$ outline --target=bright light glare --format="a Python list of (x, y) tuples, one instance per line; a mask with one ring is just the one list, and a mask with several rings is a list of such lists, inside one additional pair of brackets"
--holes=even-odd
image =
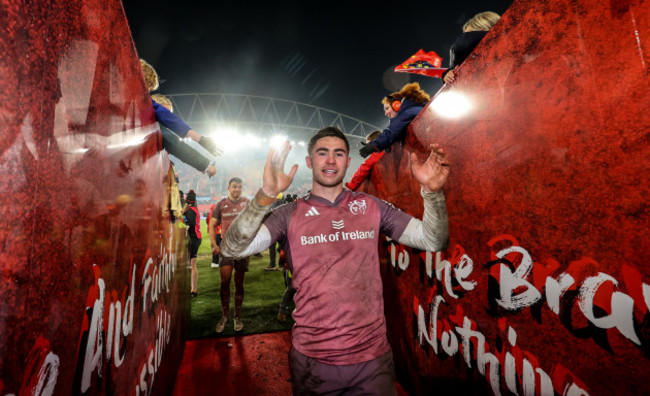
[(298, 144), (299, 146), (304, 147), (306, 146), (306, 143), (303, 141), (299, 141)]
[(257, 148), (261, 147), (262, 139), (257, 136), (254, 135), (249, 133), (249, 134), (246, 135), (246, 142), (247, 140), (249, 146), (255, 147)]
[(217, 142), (222, 142), (220, 143), (224, 144), (233, 136), (238, 134), (238, 132), (235, 128), (227, 127), (219, 127), (219, 128), (214, 131), (214, 132), (210, 134)]
[(278, 135), (274, 135), (270, 140), (270, 147), (276, 148), (280, 148), (282, 145), (287, 139), (287, 137), (286, 136)]
[(74, 154), (84, 154), (90, 150), (87, 148), (80, 148), (78, 149), (73, 150), (69, 153)]
[(261, 147), (262, 139), (254, 134), (250, 133), (244, 133), (244, 132), (232, 127), (220, 127), (211, 134), (219, 147), (228, 152), (233, 152), (252, 147)]
[(436, 97), (431, 105), (434, 111), (439, 115), (445, 118), (457, 118), (466, 114), (472, 107), (470, 100), (463, 94), (452, 92), (443, 92)]

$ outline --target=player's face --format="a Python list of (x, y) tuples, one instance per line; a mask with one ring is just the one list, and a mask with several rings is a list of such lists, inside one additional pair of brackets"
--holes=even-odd
[(307, 158), (307, 166), (312, 170), (314, 182), (326, 187), (333, 187), (342, 184), (343, 179), (350, 162), (350, 158), (344, 141), (337, 137), (328, 136), (320, 139), (316, 142), (310, 154)]
[(229, 196), (232, 200), (236, 200), (237, 199), (241, 196), (242, 190), (242, 183), (232, 182), (228, 187)]
[(395, 117), (396, 117), (397, 113), (389, 104), (384, 104), (383, 103), (385, 116), (391, 119)]

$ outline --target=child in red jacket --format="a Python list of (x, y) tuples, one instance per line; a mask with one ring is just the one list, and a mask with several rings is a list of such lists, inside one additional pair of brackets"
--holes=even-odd
[[(347, 188), (351, 190), (356, 191), (361, 184), (369, 175), (372, 170), (373, 166), (384, 156), (385, 152), (383, 151), (373, 153), (361, 164), (359, 168), (353, 176), (350, 181), (345, 184)], [(366, 144), (368, 144), (377, 138), (381, 133), (381, 131), (375, 131), (366, 136)]]

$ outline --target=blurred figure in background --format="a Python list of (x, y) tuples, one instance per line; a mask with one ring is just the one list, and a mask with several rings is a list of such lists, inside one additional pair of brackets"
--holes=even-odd
[[(275, 243), (269, 247), (269, 265), (263, 270), (268, 271), (274, 271), (278, 270), (278, 271), (283, 269), (283, 265), (279, 265), (278, 264), (276, 268), (276, 263), (277, 243)], [(272, 210), (284, 204), (284, 197), (282, 192), (276, 197), (276, 201), (271, 205), (271, 210)], [(286, 195), (290, 197), (290, 193)]]
[(279, 307), (277, 318), (279, 322), (285, 322), (289, 313), (290, 305), (296, 292), (292, 285), (292, 274), (286, 260), (285, 254), (283, 249), (280, 249), (280, 253), (279, 266), (284, 270), (285, 289)]
[(191, 269), (191, 293), (192, 297), (196, 297), (198, 294), (197, 286), (198, 282), (198, 271), (196, 267), (196, 262), (198, 250), (202, 240), (200, 225), (200, 215), (196, 203), (196, 195), (194, 191), (190, 190), (185, 198), (186, 206), (183, 212), (185, 218), (185, 222), (188, 228), (189, 243), (188, 244)]
[(465, 23), (463, 27), (463, 33), (457, 37), (450, 49), (450, 68), (444, 72), (442, 78), (445, 83), (450, 84), (455, 81), (456, 73), (456, 69), (466, 59), (485, 36), (490, 29), (499, 21), (500, 17), (496, 12), (487, 11), (476, 15)]
[[(209, 211), (205, 215), (209, 234), (210, 236), (210, 225), (211, 223), (212, 213), (217, 204), (210, 205)], [(217, 246), (220, 246), (221, 242), (222, 235), (221, 230), (221, 225), (217, 225), (216, 231), (214, 230), (216, 242)], [(219, 254), (213, 252), (212, 259), (211, 268), (219, 268)]]

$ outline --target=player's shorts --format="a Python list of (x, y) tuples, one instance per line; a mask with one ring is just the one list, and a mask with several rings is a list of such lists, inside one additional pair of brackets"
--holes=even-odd
[(202, 240), (203, 239), (195, 239), (190, 237), (189, 240), (188, 247), (189, 249), (190, 259), (198, 257), (197, 256), (198, 250), (201, 244)]
[(248, 272), (249, 268), (249, 257), (244, 258), (242, 259), (238, 259), (228, 258), (221, 256), (219, 265), (222, 267), (233, 266), (236, 271)]
[(320, 394), (347, 394), (380, 395), (397, 396), (392, 350), (373, 360), (356, 364), (340, 365), (333, 365), (322, 363), (315, 359), (306, 356), (297, 351), (292, 347), (289, 353), (289, 361), (292, 380), (293, 396)]

